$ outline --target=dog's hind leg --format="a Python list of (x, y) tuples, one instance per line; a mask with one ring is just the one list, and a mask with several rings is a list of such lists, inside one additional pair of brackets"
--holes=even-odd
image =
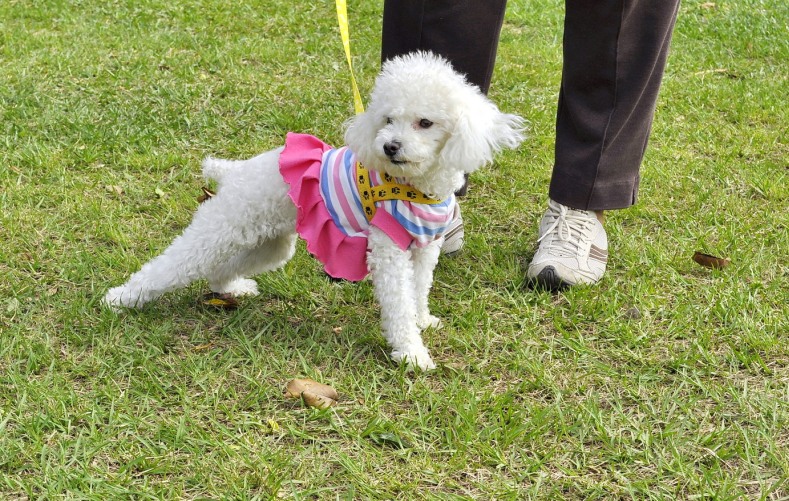
[(232, 230), (232, 222), (223, 217), (219, 217), (220, 211), (214, 211), (212, 206), (216, 203), (221, 203), (218, 196), (201, 205), (190, 224), (178, 238), (160, 255), (144, 265), (138, 272), (134, 273), (124, 285), (110, 289), (104, 297), (104, 302), (110, 306), (138, 308), (167, 292), (183, 287), (194, 281), (208, 276), (215, 268), (245, 247), (241, 232)]
[(397, 362), (405, 361), (410, 367), (417, 366), (424, 370), (434, 369), (435, 365), (423, 343), (417, 323), (417, 306), (415, 292), (414, 268), (410, 256), (411, 252), (402, 250), (384, 233), (373, 225), (370, 229), (368, 241), (368, 264), (376, 296), (381, 308), (381, 325), (383, 334), (392, 349), (391, 358)]
[(258, 291), (256, 281), (248, 278), (261, 273), (275, 270), (280, 268), (292, 258), (295, 251), (296, 237), (295, 232), (263, 241), (253, 248), (243, 250), (224, 263), (214, 269), (208, 277), (209, 287), (213, 292), (222, 293), (229, 293), (236, 296), (257, 295)]

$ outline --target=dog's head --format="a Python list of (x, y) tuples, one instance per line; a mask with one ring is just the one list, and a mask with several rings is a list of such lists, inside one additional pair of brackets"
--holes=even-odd
[(376, 81), (367, 110), (349, 121), (345, 141), (367, 168), (404, 178), (424, 192), (444, 199), (463, 185), (465, 175), (492, 161), (494, 154), (504, 148), (515, 148), (522, 140), (523, 121), (519, 116), (502, 113), (476, 86), (469, 84), (463, 76), (455, 72), (446, 60), (430, 53), (420, 52), (395, 58), (385, 63)]

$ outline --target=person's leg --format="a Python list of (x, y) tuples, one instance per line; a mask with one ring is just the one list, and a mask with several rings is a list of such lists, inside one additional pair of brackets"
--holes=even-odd
[(555, 162), (549, 192), (549, 207), (540, 224), (540, 246), (529, 267), (527, 277), (542, 285), (554, 289), (568, 285), (596, 283), (604, 274), (608, 253), (607, 238), (602, 225), (602, 210), (628, 207), (635, 202), (639, 180), (639, 170), (651, 128), (656, 102), (680, 0), (612, 0), (593, 2), (566, 0), (563, 69), (556, 124)]
[(567, 0), (563, 45), (563, 69), (556, 124), (555, 163), (549, 193), (552, 200), (576, 209), (595, 210), (625, 208), (635, 203), (639, 179), (639, 169), (646, 147), (678, 7), (680, 0), (615, 0), (603, 1)]
[(419, 50), (431, 51), (446, 58), (458, 72), (465, 74), (470, 82), (480, 87), (484, 94), (488, 91), (493, 71), (500, 32), (505, 12), (506, 0), (384, 0), (382, 47), (382, 60), (386, 61), (396, 56)]

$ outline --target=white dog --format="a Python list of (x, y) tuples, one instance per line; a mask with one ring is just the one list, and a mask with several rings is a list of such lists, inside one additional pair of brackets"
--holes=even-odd
[(428, 295), (443, 236), (456, 211), (453, 193), (463, 185), (465, 175), (492, 161), (493, 155), (503, 148), (515, 148), (522, 139), (522, 118), (502, 112), (442, 58), (428, 53), (414, 53), (386, 62), (374, 86), (368, 109), (349, 121), (345, 137), (348, 147), (333, 149), (311, 136), (289, 134), (285, 146), (244, 161), (206, 159), (203, 163), (203, 175), (218, 182), (217, 194), (199, 207), (189, 227), (159, 256), (146, 264), (123, 285), (109, 290), (103, 301), (112, 307), (139, 307), (165, 293), (205, 277), (212, 291), (237, 295), (257, 295), (257, 282), (247, 277), (282, 267), (293, 255), (297, 232), (305, 238), (308, 250), (323, 262), (329, 275), (360, 281), (369, 271), (381, 309), (382, 332), (392, 349), (391, 358), (426, 370), (436, 367), (421, 339), (421, 329), (440, 326), (440, 321), (428, 312)]

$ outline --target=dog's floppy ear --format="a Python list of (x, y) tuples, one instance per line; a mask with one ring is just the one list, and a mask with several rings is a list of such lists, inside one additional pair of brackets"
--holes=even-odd
[(453, 165), (465, 172), (469, 173), (491, 162), (494, 155), (504, 148), (513, 149), (517, 147), (523, 139), (523, 119), (519, 116), (500, 112), (497, 107), (479, 92), (474, 98), (478, 103), (474, 106), (468, 107), (459, 112), (449, 138), (441, 152), (442, 165)]

